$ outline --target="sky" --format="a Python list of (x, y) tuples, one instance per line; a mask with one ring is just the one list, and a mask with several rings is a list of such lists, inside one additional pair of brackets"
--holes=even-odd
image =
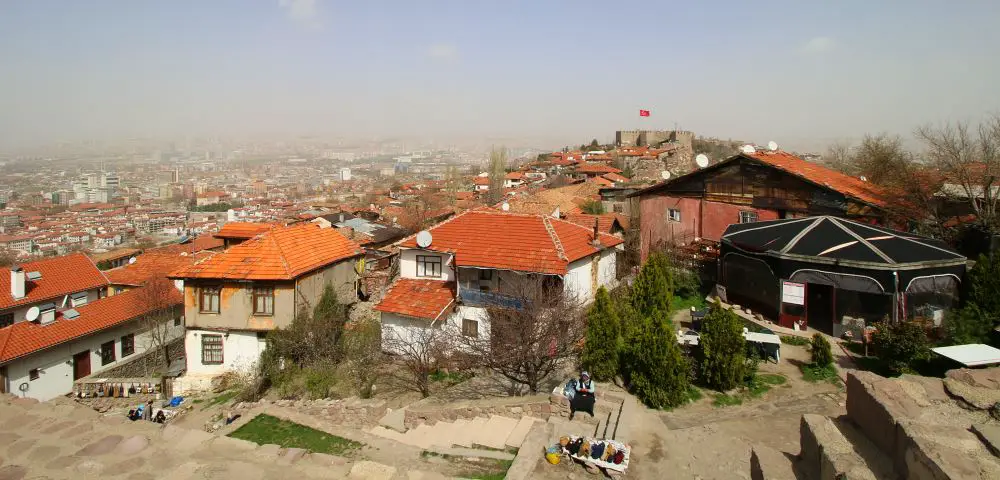
[[(995, 0), (932, 1), (928, 0), (746, 1), (437, 0), (349, 1), (327, 0), (11, 0), (0, 3), (0, 142), (9, 146), (84, 139), (205, 135), (555, 136), (579, 140), (610, 140), (617, 129), (678, 127), (708, 136), (804, 146), (876, 132), (909, 135), (918, 125), (978, 120), (1000, 110), (1000, 3)], [(638, 109), (651, 109), (651, 117), (639, 118)]]

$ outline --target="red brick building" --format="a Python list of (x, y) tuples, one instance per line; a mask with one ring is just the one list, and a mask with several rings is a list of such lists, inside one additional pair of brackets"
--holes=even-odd
[(850, 218), (870, 223), (884, 224), (888, 197), (878, 186), (807, 161), (786, 152), (758, 150), (754, 153), (742, 153), (711, 166), (646, 188), (630, 195), (638, 200), (642, 260), (646, 259), (651, 248), (661, 245), (688, 243), (700, 238), (717, 242), (730, 224), (820, 215), (828, 215)]

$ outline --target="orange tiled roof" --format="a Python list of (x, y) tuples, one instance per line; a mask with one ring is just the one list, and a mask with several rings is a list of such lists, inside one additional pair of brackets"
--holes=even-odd
[(266, 223), (236, 222), (229, 222), (213, 235), (218, 238), (249, 239), (272, 228), (278, 224)]
[(518, 171), (513, 171), (515, 172), (510, 172), (505, 175), (505, 179), (514, 180), (519, 180), (524, 178), (524, 172)]
[[(454, 253), (456, 265), (561, 275), (567, 273), (569, 263), (600, 251), (592, 245), (592, 231), (585, 227), (566, 221), (540, 215), (513, 214), (482, 209), (466, 212), (429, 229), (434, 240), (427, 250)], [(621, 240), (613, 236), (601, 234), (600, 243), (605, 248), (621, 244)], [(404, 248), (418, 248), (414, 237), (409, 237), (398, 245)]]
[(332, 228), (325, 228), (313, 223), (298, 223), (284, 227), (279, 227), (190, 266), (179, 269), (171, 274), (171, 278), (193, 278), (265, 280), (291, 280), (305, 273), (341, 260), (362, 254), (361, 247)]
[(10, 291), (10, 273), (5, 271), (0, 277), (0, 309), (6, 309), (14, 307), (34, 304), (54, 299), (69, 294), (99, 288), (108, 284), (108, 280), (95, 265), (92, 260), (82, 253), (75, 253), (69, 255), (19, 264), (25, 273), (36, 271), (41, 273), (41, 279), (34, 281), (26, 279), (25, 298), (16, 300), (12, 297)]
[(383, 298), (374, 308), (378, 311), (431, 320), (436, 320), (454, 303), (456, 292), (454, 282), (400, 278), (392, 285)]
[(603, 178), (616, 183), (628, 182), (629, 178), (625, 177), (618, 173), (609, 173), (602, 175), (602, 179)]
[[(79, 313), (79, 317), (72, 319), (63, 318), (61, 311), (54, 322), (44, 325), (28, 321), (22, 322), (0, 329), (0, 364), (17, 358), (113, 327), (154, 310), (153, 304), (162, 304), (160, 300), (150, 300), (147, 293), (143, 287), (92, 302), (76, 308)], [(179, 291), (171, 285), (164, 290), (170, 296), (164, 301), (169, 305), (182, 305), (183, 299)]]
[(607, 187), (614, 185), (614, 182), (605, 178), (602, 176), (597, 176), (599, 177), (594, 177), (588, 180), (596, 184)]
[(541, 190), (526, 196), (520, 196), (508, 200), (511, 212), (531, 214), (541, 214), (550, 215), (557, 207), (561, 214), (582, 213), (580, 206), (587, 201), (600, 199), (599, 193), (600, 185), (592, 182), (581, 182), (578, 183), (555, 188)]
[(884, 207), (888, 205), (885, 194), (880, 187), (852, 176), (847, 175), (814, 163), (810, 162), (784, 151), (758, 151), (751, 154), (741, 154), (811, 182), (873, 205)]
[(172, 272), (182, 267), (194, 264), (198, 260), (211, 253), (205, 252), (200, 255), (196, 254), (174, 254), (151, 251), (145, 254), (137, 256), (134, 263), (108, 270), (104, 272), (110, 283), (117, 285), (144, 285), (148, 280), (165, 279)]
[(473, 183), (476, 185), (484, 185), (488, 186), (490, 183), (490, 179), (487, 177), (480, 177), (478, 176), (474, 178)]
[(576, 172), (581, 173), (592, 173), (596, 174), (615, 173), (621, 173), (621, 170), (604, 164), (588, 163), (584, 163), (576, 166)]
[(592, 229), (596, 218), (600, 232), (610, 234), (614, 223), (618, 222), (619, 226), (623, 228), (627, 228), (627, 222), (623, 223), (623, 218), (617, 214), (612, 213), (598, 215), (586, 214), (577, 214), (567, 215), (565, 219), (573, 223), (590, 228)]
[(195, 253), (207, 250), (220, 249), (224, 246), (224, 240), (209, 234), (204, 234), (184, 243), (174, 244), (147, 250), (147, 253), (167, 253), (171, 254), (178, 253)]

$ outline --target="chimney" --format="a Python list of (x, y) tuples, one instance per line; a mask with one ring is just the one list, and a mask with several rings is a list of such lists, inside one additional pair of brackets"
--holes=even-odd
[(593, 235), (593, 245), (596, 247), (600, 247), (601, 245), (599, 234), (599, 221), (596, 217), (594, 220)]
[(12, 265), (10, 269), (10, 278), (11, 280), (10, 285), (11, 295), (13, 299), (17, 300), (25, 297), (25, 272), (19, 265)]

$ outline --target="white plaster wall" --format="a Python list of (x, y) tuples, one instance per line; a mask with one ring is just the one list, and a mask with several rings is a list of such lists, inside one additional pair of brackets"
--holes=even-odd
[(404, 278), (427, 279), (434, 279), (427, 277), (417, 277), (416, 257), (419, 255), (435, 255), (442, 258), (442, 276), (436, 280), (447, 281), (455, 281), (455, 272), (453, 263), (453, 259), (451, 254), (435, 252), (419, 249), (402, 249), (400, 255), (400, 276)]
[(382, 351), (399, 354), (393, 348), (393, 344), (399, 342), (411, 343), (418, 342), (424, 337), (420, 334), (421, 330), (429, 328), (441, 328), (440, 324), (436, 325), (432, 325), (430, 321), (386, 312), (381, 312), (382, 338)]
[(458, 306), (455, 311), (447, 319), (448, 328), (457, 329), (458, 332), (461, 332), (462, 324), (462, 319), (468, 319), (477, 320), (479, 323), (478, 327), (479, 337), (485, 339), (489, 338), (490, 332), (488, 317), (485, 308), (470, 306)]
[(610, 289), (617, 282), (616, 278), (617, 274), (616, 270), (617, 262), (617, 250), (613, 248), (602, 250), (598, 270), (598, 285), (603, 286)]
[[(266, 347), (266, 339), (259, 338), (256, 331), (232, 331), (224, 332), (194, 329), (188, 329), (185, 336), (185, 347), (187, 366), (186, 376), (212, 376), (221, 375), (230, 371), (239, 370), (253, 367), (260, 360), (260, 355)], [(201, 336), (206, 334), (212, 335), (218, 334), (223, 336), (223, 364), (202, 364)]]
[[(44, 401), (70, 393), (73, 386), (73, 356), (78, 353), (89, 350), (92, 376), (99, 376), (100, 371), (117, 366), (136, 357), (154, 346), (149, 334), (141, 332), (141, 322), (134, 321), (126, 324), (44, 350), (6, 364), (8, 379), (8, 391), (21, 396), (20, 385), (27, 384), (28, 390), (22, 395)], [(116, 361), (105, 365), (101, 365), (100, 344), (114, 340)], [(125, 358), (121, 357), (121, 337), (129, 333), (134, 333), (135, 353)], [(172, 320), (168, 342), (183, 335), (183, 324), (174, 328)], [(40, 373), (38, 380), (30, 380), (29, 372), (33, 369), (39, 369)]]
[(594, 294), (592, 290), (591, 277), (591, 257), (586, 257), (573, 262), (569, 266), (568, 272), (564, 279), (564, 288), (566, 293), (570, 299), (586, 303), (593, 298)]

